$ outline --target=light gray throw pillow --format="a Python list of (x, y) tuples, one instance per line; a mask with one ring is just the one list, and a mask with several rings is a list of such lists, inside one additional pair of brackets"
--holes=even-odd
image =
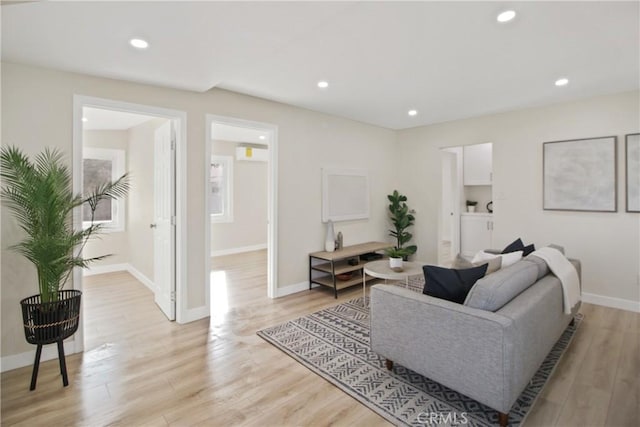
[(497, 271), (501, 268), (502, 264), (502, 257), (497, 257), (489, 260), (483, 261), (477, 263), (473, 263), (458, 254), (455, 259), (452, 265), (452, 269), (467, 269), (472, 268), (486, 264), (488, 264), (487, 269), (485, 276)]

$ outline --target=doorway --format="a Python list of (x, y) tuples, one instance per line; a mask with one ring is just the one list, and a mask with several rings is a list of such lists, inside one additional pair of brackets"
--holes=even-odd
[[(120, 176), (124, 170), (132, 172), (132, 184), (129, 197), (111, 206), (113, 225), (104, 239), (102, 248), (89, 246), (88, 251), (105, 250), (104, 243), (111, 246), (107, 252), (120, 253), (103, 265), (96, 265), (92, 272), (127, 271), (153, 291), (155, 303), (168, 320), (182, 321), (184, 317), (183, 298), (185, 294), (184, 241), (184, 171), (185, 113), (177, 111), (77, 95), (74, 99), (74, 161), (73, 166), (74, 192), (82, 192), (96, 166), (110, 166), (112, 177)], [(74, 288), (83, 290), (83, 271), (77, 268), (74, 272)], [(75, 351), (84, 350), (84, 326), (81, 322)], [(78, 228), (83, 226), (80, 214), (74, 216), (74, 226)], [(105, 156), (120, 159), (117, 161), (102, 161)], [(154, 280), (157, 276), (164, 280)]]
[(492, 247), (493, 219), (492, 185), (493, 175), (492, 167), (493, 163), (493, 143), (487, 142), (462, 146), (445, 148), (441, 149), (441, 168), (442, 174), (441, 205), (439, 227), (439, 233), (438, 260), (441, 265), (448, 265), (459, 255), (470, 260), (479, 251)]
[(462, 150), (460, 147), (440, 149), (441, 161), (441, 202), (438, 253), (438, 264), (442, 266), (450, 266), (459, 250), (460, 234), (460, 214), (461, 204), (460, 200), (461, 194), (460, 188), (462, 180), (462, 158), (461, 160)]
[(212, 271), (214, 257), (231, 256), (237, 255), (238, 259), (257, 259), (266, 258), (267, 295), (270, 299), (277, 297), (276, 278), (277, 259), (276, 192), (277, 127), (269, 124), (219, 116), (207, 115), (206, 153), (205, 202), (206, 210), (205, 217), (206, 243), (205, 254), (207, 258), (205, 275), (207, 279), (206, 292), (207, 307), (213, 319), (216, 315), (214, 308), (219, 313), (227, 309), (228, 290), (223, 271)]

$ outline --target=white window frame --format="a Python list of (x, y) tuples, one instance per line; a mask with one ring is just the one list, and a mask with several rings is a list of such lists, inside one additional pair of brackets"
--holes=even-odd
[[(119, 149), (112, 149), (85, 147), (83, 149), (83, 160), (87, 159), (108, 160), (112, 162), (112, 175), (111, 179), (114, 181), (121, 177), (125, 172), (125, 150)], [(112, 199), (111, 207), (112, 209), (112, 221), (94, 221), (94, 224), (103, 224), (102, 231), (107, 233), (120, 232), (125, 232), (125, 222), (126, 202), (125, 198)], [(91, 221), (83, 221), (83, 227), (87, 228), (91, 225)]]
[[(211, 223), (230, 223), (234, 221), (233, 212), (233, 165), (234, 161), (233, 156), (217, 155), (211, 155), (211, 166), (215, 163), (219, 163), (223, 165), (223, 185), (222, 189), (223, 193), (222, 197), (223, 203), (223, 212), (219, 214), (210, 213)], [(209, 211), (211, 208), (209, 205)]]

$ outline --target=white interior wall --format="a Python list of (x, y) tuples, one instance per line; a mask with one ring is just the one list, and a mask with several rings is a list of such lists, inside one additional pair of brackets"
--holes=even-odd
[[(502, 247), (519, 237), (538, 246), (555, 243), (565, 246), (568, 256), (581, 259), (583, 267), (583, 290), (589, 300), (637, 310), (640, 299), (640, 247), (640, 215), (624, 212), (624, 135), (640, 131), (639, 91), (625, 93), (603, 96), (570, 103), (523, 110), (415, 128), (398, 132), (399, 166), (397, 170), (400, 175), (403, 189), (420, 213), (417, 218), (414, 235), (418, 245), (418, 258), (436, 263), (441, 181), (439, 148), (472, 144), (489, 141), (493, 143), (494, 246)], [(544, 211), (542, 207), (542, 142), (604, 136), (616, 135), (618, 139), (618, 212), (612, 213)]]
[[(371, 196), (371, 217), (367, 220), (336, 223), (336, 231), (343, 231), (346, 245), (372, 240), (387, 239), (386, 197), (398, 184), (395, 147), (396, 135), (394, 131), (253, 97), (216, 89), (203, 93), (197, 93), (101, 78), (12, 63), (2, 63), (2, 141), (13, 141), (30, 156), (42, 150), (44, 141), (68, 154), (70, 166), (72, 148), (73, 98), (75, 94), (185, 111), (187, 115), (187, 233), (186, 237), (187, 281), (186, 309), (197, 311), (205, 306), (205, 239), (210, 238), (204, 234), (205, 214), (204, 194), (206, 172), (204, 167), (206, 114), (214, 114), (273, 124), (278, 127), (278, 204), (276, 208), (278, 225), (278, 269), (277, 286), (281, 288), (296, 285), (303, 289), (308, 277), (308, 253), (323, 249), (325, 228), (321, 220), (321, 167), (365, 169), (370, 172)], [(2, 357), (32, 351), (32, 347), (25, 342), (20, 325), (19, 300), (36, 292), (36, 275), (33, 266), (21, 256), (5, 249), (20, 239), (21, 233), (12, 218), (2, 206), (1, 315)], [(33, 125), (33, 117), (38, 117), (38, 126)]]
[(212, 142), (212, 154), (230, 156), (234, 158), (233, 176), (233, 222), (211, 222), (211, 256), (267, 247), (267, 220), (268, 162), (239, 161), (235, 160), (235, 149), (238, 142), (217, 140)]

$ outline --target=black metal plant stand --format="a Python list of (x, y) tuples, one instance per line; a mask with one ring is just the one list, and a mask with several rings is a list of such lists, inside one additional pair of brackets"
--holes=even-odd
[(68, 386), (68, 380), (63, 341), (77, 331), (80, 313), (81, 291), (75, 290), (63, 290), (58, 293), (58, 301), (45, 303), (41, 302), (41, 295), (34, 295), (24, 299), (20, 303), (22, 307), (23, 322), (26, 341), (37, 346), (31, 381), (30, 390), (35, 390), (40, 360), (43, 345), (57, 343), (59, 363), (64, 386)]

